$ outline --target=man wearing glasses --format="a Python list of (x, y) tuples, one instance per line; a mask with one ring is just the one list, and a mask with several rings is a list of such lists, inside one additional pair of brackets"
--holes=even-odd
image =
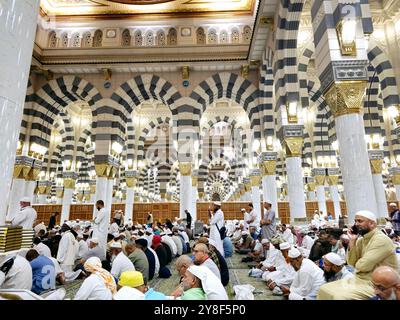
[(375, 295), (371, 300), (400, 300), (400, 277), (398, 272), (392, 268), (385, 266), (376, 268), (372, 275), (372, 285), (374, 289)]

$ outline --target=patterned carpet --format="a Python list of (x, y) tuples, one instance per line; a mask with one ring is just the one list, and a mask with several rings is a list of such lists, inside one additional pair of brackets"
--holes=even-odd
[[(253, 292), (255, 300), (282, 300), (282, 296), (273, 296), (271, 291), (266, 286), (265, 282), (260, 279), (253, 278), (248, 276), (249, 269), (248, 265), (249, 263), (240, 262), (245, 255), (234, 254), (231, 258), (227, 258), (227, 262), (230, 272), (230, 282), (226, 288), (230, 300), (234, 300), (235, 298), (233, 290), (233, 286), (236, 285), (249, 284), (256, 288), (254, 292)], [(154, 288), (154, 290), (161, 292), (167, 295), (171, 295), (179, 283), (179, 275), (175, 268), (175, 261), (173, 261), (169, 266), (172, 276), (167, 279), (162, 279), (158, 278), (154, 279), (149, 282), (149, 287)], [(84, 280), (76, 280), (73, 282), (60, 287), (64, 287), (67, 292), (66, 299), (73, 299), (83, 281)]]

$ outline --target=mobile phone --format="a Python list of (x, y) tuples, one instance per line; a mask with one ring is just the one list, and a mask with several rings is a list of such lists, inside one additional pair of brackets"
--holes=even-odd
[(351, 228), (351, 230), (352, 234), (356, 235), (357, 233), (358, 235), (359, 231), (356, 225), (353, 225)]

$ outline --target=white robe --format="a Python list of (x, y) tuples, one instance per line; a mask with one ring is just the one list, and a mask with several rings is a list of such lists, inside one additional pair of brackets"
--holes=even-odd
[(115, 278), (119, 279), (120, 276), (122, 272), (127, 271), (135, 271), (135, 268), (133, 264), (129, 258), (121, 251), (115, 258), (112, 263), (112, 268), (110, 272)]
[(33, 249), (34, 249), (41, 255), (45, 256), (49, 258), (51, 257), (51, 251), (49, 247), (43, 243), (38, 243), (40, 244), (34, 245)]
[(158, 275), (160, 267), (160, 263), (157, 255), (155, 251), (149, 246), (147, 248), (152, 252), (155, 258), (155, 270), (154, 277), (155, 279)]
[(293, 235), (290, 229), (286, 229), (282, 234), (282, 238), (292, 246), (295, 244), (295, 240)]
[(174, 242), (177, 248), (177, 253), (179, 256), (182, 255), (183, 249), (183, 247), (181, 239), (179, 236), (174, 235), (173, 234), (172, 239)]
[[(0, 289), (16, 289), (31, 290), (32, 286), (33, 277), (32, 270), (30, 263), (24, 258), (18, 255), (16, 255), (13, 266), (11, 267), (9, 271), (6, 276), (1, 270), (0, 273)], [(14, 256), (9, 254), (4, 260), (5, 262)]]
[(80, 288), (76, 294), (74, 300), (112, 300), (112, 294), (111, 290), (106, 287), (103, 280), (99, 276), (95, 274), (91, 274), (89, 277), (84, 280)]
[(219, 280), (221, 280), (221, 277), (220, 272), (217, 265), (215, 263), (211, 258), (207, 258), (201, 265), (206, 267), (214, 273)]
[(79, 259), (85, 256), (89, 250), (88, 245), (86, 241), (82, 239), (78, 243), (78, 251), (77, 258), (79, 258)]
[(323, 285), (325, 282), (323, 271), (312, 261), (304, 258), (300, 268), (297, 272), (290, 287), (290, 291), (289, 300), (312, 300), (316, 299), (318, 291), (321, 285)]
[(75, 262), (79, 246), (73, 235), (70, 231), (66, 231), (63, 235), (60, 241), (57, 254), (57, 260), (60, 264), (62, 269), (66, 272), (71, 272)]
[(224, 257), (223, 242), (221, 239), (220, 234), (217, 228), (221, 229), (224, 225), (224, 216), (223, 211), (219, 209), (212, 217), (210, 223), (211, 227), (210, 232), (210, 239), (214, 240), (216, 244), (216, 247), (221, 254)]
[(110, 227), (109, 229), (109, 233), (112, 234), (119, 233), (119, 227), (117, 223), (113, 222)]
[(166, 235), (161, 238), (161, 242), (167, 244), (170, 249), (172, 254), (172, 258), (174, 258), (177, 254), (177, 247), (172, 239), (169, 235)]
[(127, 287), (128, 286), (124, 286), (114, 295), (113, 299), (116, 300), (145, 300), (145, 294), (135, 288)]
[(213, 272), (208, 268), (204, 266), (200, 266), (200, 268), (203, 268), (201, 278), (202, 286), (207, 298), (207, 300), (228, 300), (228, 296), (221, 282)]
[(102, 249), (106, 250), (107, 244), (107, 235), (109, 223), (109, 216), (108, 211), (104, 208), (102, 208), (95, 213), (95, 216), (93, 228), (93, 233), (92, 238), (96, 238), (99, 239), (99, 244), (102, 248)]
[(11, 222), (12, 226), (20, 226), (24, 229), (33, 229), (33, 225), (37, 217), (37, 213), (36, 210), (29, 206), (22, 208), (21, 209), (14, 217)]
[(312, 247), (314, 243), (314, 241), (310, 236), (306, 235), (305, 235), (302, 241), (301, 245), (299, 249), (302, 253), (304, 257), (308, 258), (309, 255)]

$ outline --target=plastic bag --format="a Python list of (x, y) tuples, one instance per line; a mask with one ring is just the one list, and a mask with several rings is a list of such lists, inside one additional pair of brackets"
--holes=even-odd
[(260, 269), (256, 268), (252, 268), (249, 272), (249, 276), (252, 277), (257, 278), (261, 278), (264, 272)]
[(253, 292), (255, 289), (256, 288), (249, 284), (244, 284), (246, 285), (237, 285), (233, 286), (233, 289), (235, 293), (235, 300), (254, 300), (254, 297)]

